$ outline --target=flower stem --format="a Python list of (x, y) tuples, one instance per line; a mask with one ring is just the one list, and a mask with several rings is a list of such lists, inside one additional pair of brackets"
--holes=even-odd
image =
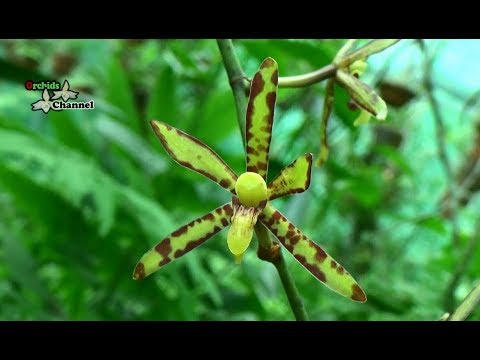
[(480, 302), (480, 284), (478, 284), (466, 297), (463, 301), (455, 311), (448, 319), (448, 321), (462, 321), (466, 319), (472, 312), (477, 306)]
[(337, 70), (336, 65), (330, 64), (312, 72), (300, 75), (295, 76), (283, 77), (279, 77), (278, 82), (278, 86), (282, 88), (295, 88), (306, 87), (311, 85), (322, 81), (328, 78), (331, 78), (335, 76)]
[[(246, 143), (245, 131), (246, 129), (246, 110), (248, 101), (245, 83), (245, 76), (237, 57), (231, 39), (219, 39), (217, 42), (235, 99), (238, 123), (241, 131), (243, 143)], [(276, 256), (271, 261), (277, 270), (288, 299), (290, 305), (295, 316), (296, 320), (309, 320), (304, 306), (293, 279), (287, 267), (279, 246), (277, 251), (275, 252)], [(264, 247), (270, 245), (270, 248), (277, 246), (271, 239), (269, 233), (262, 224), (257, 224), (255, 228), (259, 243), (259, 246)]]
[(281, 280), (283, 286), (287, 295), (288, 300), (297, 321), (308, 321), (308, 316), (301, 298), (299, 294), (295, 284), (289, 271), (284, 260), (282, 253), (280, 251), (279, 257), (273, 263), (276, 268)]
[(217, 41), (223, 61), (229, 80), (230, 85), (232, 89), (235, 101), (238, 123), (244, 145), (245, 145), (246, 114), (247, 104), (248, 103), (247, 94), (249, 88), (247, 84), (248, 82), (246, 77), (236, 55), (234, 47), (231, 39), (224, 39), (222, 40), (218, 39)]

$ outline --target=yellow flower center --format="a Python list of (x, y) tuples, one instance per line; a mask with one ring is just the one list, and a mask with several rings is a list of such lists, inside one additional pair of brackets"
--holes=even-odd
[(266, 184), (264, 180), (259, 174), (251, 172), (245, 172), (238, 178), (235, 187), (236, 193), (238, 197), (241, 204), (246, 207), (257, 207), (263, 201), (267, 199), (267, 188)]

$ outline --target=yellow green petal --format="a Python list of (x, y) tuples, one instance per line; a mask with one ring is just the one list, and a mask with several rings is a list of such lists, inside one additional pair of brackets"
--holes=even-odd
[(357, 126), (368, 123), (372, 115), (368, 112), (362, 109), (361, 108), (359, 116), (356, 118), (353, 124), (355, 126)]
[(279, 174), (272, 181), (268, 186), (268, 199), (271, 200), (287, 195), (296, 193), (300, 193), (308, 189), (310, 184), (312, 160), (312, 154), (308, 153), (300, 157), (291, 164), (283, 168)]
[(161, 267), (182, 256), (202, 244), (229, 224), (233, 213), (233, 208), (230, 202), (206, 214), (179, 228), (161, 241), (155, 246), (143, 255), (134, 270), (133, 279), (140, 280), (156, 271)]
[(151, 121), (150, 123), (157, 136), (165, 149), (176, 162), (211, 179), (226, 189), (234, 193), (235, 183), (238, 177), (231, 168), (209, 147), (201, 141), (182, 131), (164, 123), (156, 121)]
[(313, 275), (331, 289), (342, 295), (355, 301), (362, 302), (366, 302), (366, 295), (354, 279), (345, 269), (319, 246), (302, 233), (296, 226), (287, 219), (269, 203), (268, 203), (259, 218), (262, 222), (279, 240), (286, 249)]
[(278, 81), (278, 66), (275, 60), (271, 58), (266, 58), (253, 78), (251, 85), (250, 94), (246, 115), (246, 149), (247, 171), (258, 173), (266, 180), (270, 142), (274, 116), (274, 110)]
[(338, 70), (336, 76), (337, 81), (344, 87), (356, 103), (359, 106), (373, 115), (379, 120), (385, 120), (388, 112), (386, 104), (382, 98), (376, 94), (376, 92), (367, 85), (354, 76), (343, 70)]
[(266, 201), (263, 202), (258, 208), (252, 207), (246, 207), (239, 203), (238, 198), (234, 197), (233, 200), (233, 214), (231, 218), (231, 225), (227, 237), (227, 244), (230, 251), (234, 255), (236, 263), (240, 263), (244, 253), (247, 249), (252, 239), (255, 225), (259, 214), (265, 205)]

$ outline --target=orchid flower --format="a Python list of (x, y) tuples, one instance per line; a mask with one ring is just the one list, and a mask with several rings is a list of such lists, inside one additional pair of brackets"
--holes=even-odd
[(65, 102), (69, 99), (76, 99), (79, 93), (74, 91), (69, 90), (70, 88), (69, 81), (65, 80), (61, 90), (59, 91), (54, 91), (54, 95), (52, 99), (57, 99), (61, 97)]
[(44, 89), (43, 94), (42, 96), (43, 100), (39, 100), (36, 102), (31, 104), (32, 106), (32, 111), (41, 110), (45, 113), (49, 113), (47, 112), (51, 109), (53, 109), (51, 105), (50, 96), (47, 89)]
[(252, 239), (255, 223), (262, 222), (288, 251), (314, 276), (331, 289), (346, 297), (359, 302), (366, 302), (366, 295), (354, 279), (343, 267), (318, 245), (309, 238), (271, 204), (272, 200), (291, 194), (304, 192), (310, 185), (312, 154), (308, 153), (303, 155), (286, 167), (267, 185), (266, 183), (269, 160), (269, 152), (274, 116), (278, 79), (278, 65), (272, 58), (266, 58), (252, 80), (249, 100), (246, 113), (246, 171), (239, 176), (210, 148), (199, 140), (163, 122), (151, 121), (152, 127), (167, 153), (179, 164), (205, 176), (232, 193), (232, 201), (223, 205), (177, 229), (144, 254), (134, 269), (133, 279), (140, 280), (167, 264), (199, 246), (224, 228), (230, 226), (227, 238), (227, 245), (236, 262), (240, 262)]

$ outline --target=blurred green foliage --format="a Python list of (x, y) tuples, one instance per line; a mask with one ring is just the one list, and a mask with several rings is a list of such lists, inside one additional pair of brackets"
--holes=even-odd
[[(164, 151), (147, 122), (152, 119), (162, 120), (208, 143), (238, 174), (244, 171), (244, 156), (233, 98), (216, 43), (212, 40), (4, 40), (0, 41), (0, 265), (0, 319), (137, 320), (286, 320), (294, 319), (274, 267), (258, 259), (253, 245), (240, 266), (235, 265), (226, 247), (226, 230), (199, 248), (140, 283), (132, 280), (132, 270), (142, 254), (174, 229), (229, 200), (229, 196), (214, 183), (175, 164)], [(369, 296), (366, 304), (354, 303), (331, 292), (308, 273), (284, 250), (285, 256), (311, 319), (326, 320), (436, 320), (447, 310), (444, 303), (458, 304), (473, 286), (480, 272), (480, 253), (477, 246), (480, 200), (475, 187), (457, 210), (457, 241), (452, 240), (453, 223), (442, 211), (441, 199), (447, 194), (448, 181), (439, 159), (433, 117), (423, 86), (423, 53), (414, 41), (406, 40), (380, 54), (372, 56), (364, 80), (377, 90), (390, 105), (387, 122), (353, 127), (358, 111), (349, 110), (347, 93), (337, 86), (334, 111), (329, 128), (330, 156), (324, 167), (314, 169), (310, 190), (302, 194), (275, 201), (279, 209), (352, 272)], [(474, 96), (480, 83), (475, 60), (480, 54), (480, 41), (430, 40), (424, 43), (436, 55), (432, 71), (433, 91), (441, 106), (445, 129), (446, 150), (455, 173), (460, 173), (478, 143), (479, 103)], [(324, 83), (301, 89), (279, 89), (272, 142), (269, 179), (303, 152), (318, 153)], [(296, 75), (327, 65), (344, 42), (340, 40), (239, 40), (234, 42), (244, 72), (251, 77), (266, 56), (277, 59), (281, 76)], [(26, 91), (24, 83), (28, 80), (68, 80), (72, 89), (80, 92), (79, 100), (95, 99), (94, 111), (32, 112), (30, 104), (40, 99), (41, 91)], [(446, 300), (450, 280), (465, 261), (451, 298)], [(470, 318), (480, 319), (479, 310)]]

